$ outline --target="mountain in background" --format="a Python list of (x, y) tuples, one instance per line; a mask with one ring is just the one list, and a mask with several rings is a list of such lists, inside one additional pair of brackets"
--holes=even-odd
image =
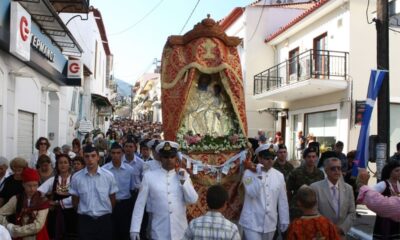
[(131, 91), (132, 85), (122, 80), (115, 78), (115, 81), (117, 85), (118, 85), (117, 90), (119, 96), (123, 96), (126, 97), (131, 95)]

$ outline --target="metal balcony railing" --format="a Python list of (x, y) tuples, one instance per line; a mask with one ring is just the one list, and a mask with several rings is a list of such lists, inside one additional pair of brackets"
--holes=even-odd
[(269, 91), (298, 82), (313, 79), (340, 80), (346, 80), (347, 70), (348, 52), (333, 51), (325, 50), (317, 50), (311, 49), (276, 65), (254, 76), (254, 95), (260, 94), (264, 92)]

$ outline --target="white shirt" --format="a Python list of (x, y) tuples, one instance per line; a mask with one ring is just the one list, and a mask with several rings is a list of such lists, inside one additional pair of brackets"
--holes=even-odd
[[(38, 191), (42, 193), (42, 195), (45, 195), (51, 193), (53, 190), (54, 176), (48, 179), (43, 183), (39, 186)], [(73, 208), (72, 201), (72, 197), (70, 196), (68, 197), (63, 199), (59, 201), (62, 208), (65, 209)], [(68, 187), (70, 184), (71, 177), (70, 175), (67, 179), (66, 184)], [(61, 186), (62, 179), (59, 175), (58, 180), (58, 184), (60, 184)]]
[[(384, 181), (382, 181), (373, 186), (373, 189), (378, 192), (381, 193), (383, 193), (385, 190), (387, 186), (386, 187), (386, 182)], [(390, 185), (392, 185), (389, 181), (389, 188), (392, 190), (394, 190), (393, 186)], [(400, 182), (397, 182), (397, 189), (400, 190)]]
[(164, 169), (158, 169), (153, 171), (147, 171), (144, 175), (141, 188), (133, 211), (130, 232), (139, 232), (140, 230), (143, 214), (146, 203), (147, 201), (153, 206), (157, 206), (157, 211), (152, 212), (151, 233), (152, 239), (163, 239), (180, 240), (184, 236), (184, 232), (188, 225), (186, 215), (186, 204), (192, 204), (196, 202), (198, 198), (198, 194), (195, 190), (189, 177), (185, 181), (183, 185), (180, 182), (179, 177), (175, 170), (168, 171)]
[(246, 170), (242, 179), (245, 189), (245, 196), (244, 203), (239, 222), (239, 224), (248, 229), (262, 233), (267, 233), (275, 231), (277, 226), (278, 214), (279, 213), (280, 224), (289, 225), (289, 212), (285, 181), (282, 173), (277, 170), (272, 168), (265, 172), (258, 167), (257, 174), (249, 170)]
[(10, 235), (8, 231), (4, 226), (0, 225), (0, 239), (3, 240), (12, 240)]

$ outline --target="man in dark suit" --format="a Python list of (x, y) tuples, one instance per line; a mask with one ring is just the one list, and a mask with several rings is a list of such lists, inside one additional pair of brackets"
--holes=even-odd
[(351, 227), (355, 218), (355, 207), (353, 191), (351, 186), (343, 181), (341, 167), (341, 160), (337, 158), (333, 157), (325, 160), (324, 165), (325, 171), (327, 175), (326, 179), (314, 183), (310, 186), (317, 194), (319, 213), (331, 220), (337, 227), (338, 231), (344, 239), (344, 237)]

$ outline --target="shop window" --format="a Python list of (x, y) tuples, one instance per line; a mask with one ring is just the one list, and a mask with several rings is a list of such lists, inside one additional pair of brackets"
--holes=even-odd
[(336, 138), (337, 134), (337, 113), (336, 109), (331, 111), (326, 111), (322, 112), (310, 113), (305, 114), (305, 136), (309, 136), (311, 135), (315, 137), (316, 141), (320, 143), (321, 152), (328, 150), (332, 150), (334, 145), (337, 140)]

